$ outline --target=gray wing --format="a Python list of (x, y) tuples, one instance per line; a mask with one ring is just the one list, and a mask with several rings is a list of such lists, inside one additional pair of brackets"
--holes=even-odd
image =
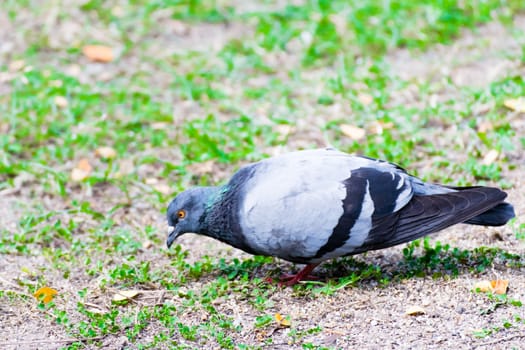
[[(467, 222), (471, 219), (479, 216), (486, 212), (490, 212), (494, 208), (499, 208), (506, 197), (506, 193), (496, 188), (484, 187), (472, 187), (453, 192), (429, 195), (415, 195), (409, 203), (399, 211), (383, 217), (375, 217), (373, 227), (363, 245), (355, 250), (352, 254), (389, 247), (410, 241), (441, 230), (458, 223)], [(505, 210), (509, 211), (509, 205), (504, 202), (503, 206)], [(511, 214), (510, 218), (514, 216), (513, 209)]]

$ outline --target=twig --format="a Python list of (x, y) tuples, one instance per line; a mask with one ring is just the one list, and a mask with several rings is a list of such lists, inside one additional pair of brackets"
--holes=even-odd
[(19, 345), (40, 344), (61, 343), (65, 343), (84, 342), (98, 340), (102, 339), (106, 336), (97, 336), (99, 337), (85, 338), (79, 338), (81, 339), (73, 338), (63, 339), (51, 340), (47, 339), (28, 341), (6, 342), (0, 343), (0, 347), (9, 346)]
[(15, 187), (13, 188), (8, 188), (1, 190), (0, 191), (0, 197), (5, 197), (16, 194), (22, 189), (19, 187)]
[(525, 338), (525, 334), (515, 334), (501, 339), (497, 339), (490, 341), (477, 344), (479, 346), (485, 346), (489, 345), (498, 344), (502, 342), (506, 342), (512, 340), (516, 338)]
[(165, 291), (163, 290), (162, 289), (161, 293), (156, 302), (156, 305), (162, 305), (164, 300), (165, 295)]

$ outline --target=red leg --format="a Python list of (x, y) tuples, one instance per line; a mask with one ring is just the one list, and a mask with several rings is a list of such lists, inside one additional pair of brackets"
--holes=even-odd
[(310, 275), (310, 273), (315, 267), (319, 265), (319, 263), (315, 263), (313, 264), (309, 264), (307, 265), (301, 270), (296, 274), (284, 274), (280, 277), (280, 281), (282, 281), (278, 284), (281, 286), (291, 286), (296, 284), (300, 281), (304, 279), (317, 279), (317, 277)]

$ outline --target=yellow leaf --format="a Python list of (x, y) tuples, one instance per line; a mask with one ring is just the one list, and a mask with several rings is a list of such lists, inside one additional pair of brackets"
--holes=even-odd
[(369, 94), (364, 93), (360, 93), (357, 97), (358, 100), (364, 105), (370, 105), (373, 101), (373, 96), (372, 96)]
[(415, 305), (408, 307), (405, 312), (406, 315), (413, 316), (421, 315), (426, 313), (426, 312), (422, 307)]
[(168, 123), (162, 122), (156, 122), (151, 124), (151, 128), (154, 130), (163, 130), (168, 128)]
[(114, 57), (113, 50), (111, 47), (100, 45), (87, 45), (82, 48), (82, 51), (85, 56), (92, 61), (98, 62), (102, 62), (104, 63), (113, 61)]
[(22, 60), (15, 60), (10, 63), (8, 67), (9, 71), (13, 72), (14, 71), (18, 71), (25, 67), (25, 62)]
[(157, 191), (165, 195), (169, 194), (172, 192), (171, 187), (165, 184), (160, 183), (158, 184), (153, 185), (153, 188)]
[(48, 303), (52, 301), (55, 295), (59, 294), (58, 293), (55, 289), (45, 286), (37, 290), (34, 294), (35, 298), (45, 303)]
[(494, 129), (494, 126), (492, 122), (490, 121), (484, 121), (480, 123), (479, 124), (477, 127), (478, 132), (483, 133), (485, 133)]
[(493, 280), (489, 283), (491, 283), (492, 291), (493, 293), (502, 295), (507, 293), (506, 292), (509, 284), (509, 281), (507, 280)]
[(276, 313), (274, 316), (276, 321), (280, 327), (284, 327), (286, 328), (291, 326), (291, 322), (289, 318), (290, 317), (283, 317), (280, 313)]
[(370, 133), (381, 135), (385, 129), (392, 129), (394, 126), (394, 124), (390, 122), (373, 121), (367, 128)]
[(117, 154), (115, 150), (113, 148), (105, 146), (104, 146), (96, 149), (95, 152), (96, 155), (102, 158), (109, 159), (115, 158)]
[(483, 281), (479, 281), (474, 284), (474, 290), (481, 292), (487, 292), (492, 291), (492, 286), (490, 282), (491, 281), (485, 280), (481, 280)]
[(496, 150), (492, 149), (484, 156), (482, 163), (485, 165), (491, 165), (498, 158), (499, 154), (500, 153)]
[(159, 180), (157, 178), (149, 177), (151, 178), (146, 178), (145, 180), (145, 184), (152, 186), (153, 186), (159, 183)]
[(64, 108), (68, 106), (68, 100), (63, 96), (55, 96), (54, 101), (55, 105), (60, 108)]
[(504, 101), (504, 106), (514, 111), (518, 112), (525, 113), (525, 97), (518, 97), (520, 98), (512, 99), (508, 99)]
[(348, 124), (341, 124), (340, 127), (341, 132), (346, 136), (354, 140), (359, 140), (365, 137), (365, 130), (361, 128)]
[(87, 172), (91, 172), (92, 168), (92, 167), (87, 159), (83, 158), (85, 159), (81, 159), (77, 165), (77, 169), (78, 168)]
[(475, 291), (484, 292), (491, 292), (497, 294), (506, 294), (507, 288), (508, 290), (509, 281), (507, 280), (492, 280), (490, 281), (486, 280), (485, 280), (477, 282), (474, 286)]
[(72, 169), (71, 175), (71, 179), (76, 182), (79, 182), (87, 178), (90, 174), (92, 170), (92, 168), (88, 160), (86, 159), (81, 159), (75, 168)]
[(128, 300), (133, 298), (140, 294), (142, 292), (135, 290), (123, 290), (125, 291), (120, 291), (115, 294), (112, 299), (112, 301), (118, 302)]

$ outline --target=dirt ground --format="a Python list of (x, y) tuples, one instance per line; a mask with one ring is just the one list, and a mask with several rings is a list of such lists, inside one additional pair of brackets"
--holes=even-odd
[[(525, 307), (500, 307), (487, 316), (480, 313), (487, 303), (486, 297), (470, 291), (479, 278), (464, 272), (454, 279), (413, 278), (389, 284), (385, 289), (371, 283), (343, 289), (331, 296), (303, 297), (295, 295), (290, 289), (278, 289), (269, 297), (273, 303), (272, 311), (291, 316), (294, 324), (301, 324), (306, 329), (320, 325), (322, 332), (306, 336), (304, 340), (323, 346), (346, 349), (525, 349), (525, 323), (517, 324), (505, 332), (497, 332), (489, 338), (477, 339), (472, 337), (472, 331), (499, 326), (518, 315), (525, 320)], [(392, 51), (386, 58), (399, 75), (408, 79), (442, 79), (449, 77), (458, 85), (482, 86), (511, 72), (525, 74), (523, 65), (503, 54), (520, 50), (519, 44), (511, 40), (502, 40), (508, 29), (497, 23), (491, 23), (471, 32), (466, 32), (451, 45), (434, 47), (420, 55), (403, 50)], [(65, 345), (60, 342), (70, 337), (46, 317), (34, 312), (34, 305), (16, 304), (0, 304), (0, 347), (7, 349), (55, 349)], [(444, 231), (432, 238), (463, 248), (482, 246), (500, 247), (517, 254), (525, 254), (524, 241), (517, 241), (512, 227), (490, 228), (459, 225)], [(186, 45), (191, 45), (197, 37), (203, 50), (219, 47), (229, 39), (239, 35), (244, 28), (213, 26), (213, 39), (204, 34), (210, 33), (210, 27), (201, 27), (197, 24), (177, 43), (171, 42), (169, 33), (155, 38), (155, 46), (163, 48), (166, 56)], [(0, 192), (0, 225), (5, 228), (15, 228), (22, 212), (41, 201), (30, 192), (22, 190)], [(179, 243), (190, 252), (189, 261), (196, 260), (206, 255), (217, 257), (248, 257), (244, 253), (206, 238), (188, 235), (181, 238)], [(518, 223), (525, 222), (525, 154), (515, 154), (516, 169), (506, 172), (505, 177), (512, 185), (508, 199), (515, 207)], [(24, 267), (38, 267), (47, 263), (39, 256), (10, 256), (1, 256), (0, 271), (0, 285), (3, 290), (17, 289), (14, 279)], [(506, 279), (510, 281), (508, 296), (525, 302), (525, 269), (497, 266), (483, 276), (484, 279)], [(267, 349), (301, 349), (298, 345), (289, 346), (285, 329), (276, 329), (271, 333), (246, 327), (239, 337), (246, 344), (260, 344), (260, 339), (271, 336), (274, 344), (261, 347)], [(254, 323), (255, 315), (246, 300), (229, 299), (216, 307), (220, 312), (232, 315), (239, 324), (248, 325)], [(371, 253), (359, 258), (385, 267), (394, 266), (402, 257), (402, 246)], [(25, 39), (4, 32), (0, 37), (0, 58), (8, 59), (13, 51), (23, 52)], [(164, 215), (148, 205), (138, 211), (144, 220), (165, 233)], [(53, 286), (75, 294), (78, 289), (94, 284), (98, 281), (66, 280), (59, 276), (54, 276)], [(123, 336), (107, 336), (102, 340), (103, 348), (113, 349), (136, 348)], [(510, 122), (520, 135), (525, 135), (525, 124), (522, 117), (516, 117)], [(145, 252), (143, 257), (160, 264), (165, 263), (154, 248)], [(424, 308), (425, 313), (418, 316), (405, 316), (406, 309), (414, 305)], [(83, 79), (90, 79), (98, 74), (117, 75), (123, 72), (100, 72), (93, 68)], [(77, 34), (83, 20), (76, 23), (61, 23)], [(155, 335), (156, 325), (152, 324), (143, 334), (144, 340)], [(15, 31), (14, 27), (0, 13), (0, 26)], [(515, 19), (515, 26), (525, 30), (525, 15)], [(149, 80), (162, 83), (162, 73), (154, 71)], [(186, 108), (196, 115), (200, 112), (199, 107), (183, 105), (177, 108)], [(285, 262), (277, 261), (278, 266), (285, 270), (297, 268)], [(188, 320), (200, 321), (201, 314), (187, 315)], [(0, 92), (8, 92), (8, 86), (0, 83)], [(399, 96), (409, 103), (416, 103), (408, 96)], [(328, 272), (322, 267), (316, 272), (322, 276)], [(455, 92), (446, 90), (438, 100)], [(52, 56), (48, 54), (49, 64), (57, 64)], [(292, 141), (286, 148), (290, 150), (296, 146)], [(191, 288), (198, 288), (199, 281), (192, 283)], [(94, 36), (105, 34), (94, 32)]]

